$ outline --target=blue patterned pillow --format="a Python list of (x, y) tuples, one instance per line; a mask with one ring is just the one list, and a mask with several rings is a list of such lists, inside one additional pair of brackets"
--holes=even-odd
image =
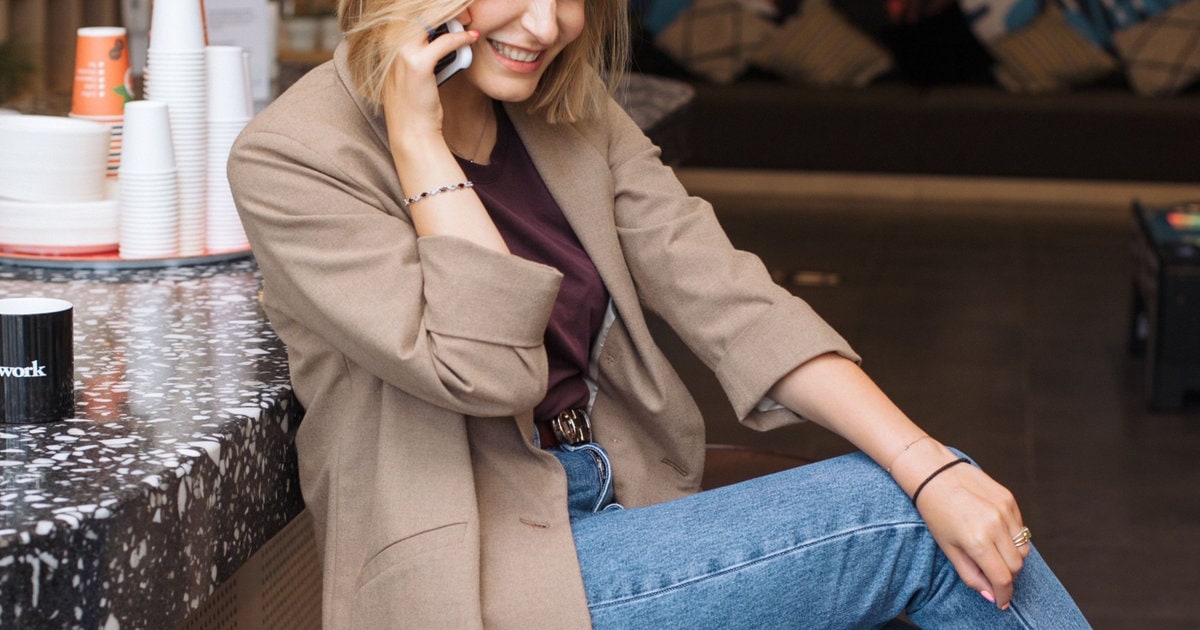
[(1129, 28), (1166, 11), (1182, 0), (1055, 0), (1065, 13), (1068, 23), (1078, 29), (1096, 44), (1107, 50), (1114, 50), (1112, 36), (1117, 31)]
[(980, 42), (986, 46), (1009, 34), (1023, 29), (1030, 25), (1042, 11), (1043, 4), (1042, 0), (959, 0), (959, 6), (972, 31)]
[(668, 26), (685, 10), (692, 4), (693, 0), (635, 0), (631, 5), (633, 9), (640, 18), (642, 28), (653, 36), (658, 34)]

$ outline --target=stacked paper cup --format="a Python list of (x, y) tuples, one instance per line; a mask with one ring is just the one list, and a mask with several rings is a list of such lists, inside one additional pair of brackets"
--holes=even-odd
[(245, 249), (249, 246), (232, 198), (226, 170), (227, 160), (234, 141), (252, 115), (252, 100), (247, 91), (247, 65), (245, 50), (236, 46), (208, 46), (207, 51), (208, 89), (208, 158), (207, 185), (208, 202), (206, 221), (206, 248), (210, 253)]
[(207, 80), (203, 12), (201, 0), (155, 0), (151, 20), (151, 37), (148, 49), (145, 76), (145, 100), (161, 102), (168, 106), (171, 133), (178, 179), (179, 256), (195, 256), (204, 254), (205, 246), (207, 119)]
[(119, 194), (120, 209), (118, 234), (119, 254), (122, 258), (168, 258), (178, 255), (179, 229), (179, 202), (177, 173), (167, 103), (143, 100), (127, 103), (125, 110), (126, 137), (119, 173)]
[(125, 28), (120, 27), (86, 27), (77, 29), (74, 83), (70, 116), (102, 123), (110, 127), (110, 145), (108, 159), (108, 174), (110, 178), (116, 177), (120, 159), (123, 136), (123, 107), (132, 97), (132, 90), (129, 53)]

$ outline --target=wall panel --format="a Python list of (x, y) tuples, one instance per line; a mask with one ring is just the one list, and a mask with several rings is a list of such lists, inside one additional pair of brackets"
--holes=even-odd
[(29, 54), (37, 73), (29, 86), (33, 97), (58, 97), (69, 95), (73, 79), (74, 51), (74, 36), (76, 29), (82, 26), (107, 26), (120, 24), (120, 0), (0, 0), (0, 39), (11, 39), (21, 44)]

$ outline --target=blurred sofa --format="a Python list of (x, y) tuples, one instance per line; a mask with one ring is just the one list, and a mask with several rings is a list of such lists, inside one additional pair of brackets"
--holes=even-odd
[[(872, 29), (871, 18), (887, 23), (888, 15), (862, 17), (844, 7), (869, 7), (878, 0), (844, 0), (830, 16), (829, 0), (806, 0), (770, 7), (783, 13), (755, 27), (743, 13), (753, 0), (686, 0), (695, 14), (687, 29), (677, 28), (688, 14), (652, 31), (645, 13), (635, 13), (634, 67), (637, 71), (687, 80), (696, 91), (689, 109), (688, 155), (683, 166), (910, 174), (1176, 182), (1200, 182), (1200, 91), (1194, 78), (1200, 75), (1200, 10), (1200, 0), (1186, 0), (1190, 12), (1177, 35), (1195, 48), (1171, 52), (1181, 65), (1165, 69), (1148, 61), (1135, 69), (1128, 47), (1106, 51), (1072, 41), (1077, 50), (1062, 50), (1063, 16), (1047, 3), (1038, 6), (1038, 23), (1021, 30), (1021, 41), (1009, 46), (1012, 37), (982, 42), (966, 17), (963, 1), (905, 5), (919, 15)], [(815, 5), (825, 17), (800, 27), (788, 20)], [(778, 44), (783, 29), (791, 28), (790, 44)], [(1162, 30), (1149, 34), (1151, 42), (1163, 42)], [(895, 2), (879, 5), (894, 11)]]

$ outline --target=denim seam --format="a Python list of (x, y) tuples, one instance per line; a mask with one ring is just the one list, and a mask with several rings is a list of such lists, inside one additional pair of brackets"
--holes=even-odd
[(1023, 627), (1028, 628), (1032, 630), (1035, 626), (1018, 610), (1018, 606), (1014, 603), (1010, 603), (1009, 612), (1021, 623)]
[(924, 521), (900, 521), (838, 532), (818, 539), (805, 541), (799, 544), (779, 549), (736, 564), (730, 565), (715, 571), (692, 577), (667, 586), (600, 602), (590, 603), (589, 609), (596, 610), (625, 604), (662, 595), (693, 584), (734, 572), (765, 562), (777, 557), (863, 533), (906, 527), (925, 527)]

